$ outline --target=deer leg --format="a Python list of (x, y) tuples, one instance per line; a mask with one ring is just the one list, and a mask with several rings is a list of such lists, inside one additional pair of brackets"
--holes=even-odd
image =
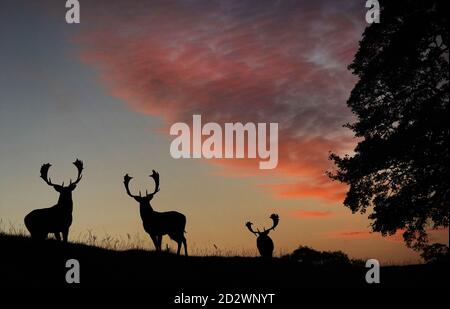
[(68, 239), (69, 229), (67, 229), (63, 231), (62, 230), (63, 242), (67, 243), (68, 241)]
[(150, 235), (151, 238), (154, 244), (156, 252), (157, 251), (159, 251), (158, 242), (158, 236), (154, 235)]
[(181, 239), (180, 241), (179, 239), (177, 242), (177, 255), (180, 255), (180, 251), (182, 243)]
[(187, 242), (185, 237), (183, 236), (182, 242), (183, 242), (184, 249), (185, 253), (185, 256), (188, 256), (187, 247)]
[(162, 241), (163, 235), (159, 235), (158, 237), (158, 241), (159, 251), (163, 250), (162, 249)]
[(61, 236), (60, 232), (55, 232), (54, 235), (57, 241), (61, 241)]
[(185, 235), (177, 235), (179, 236), (172, 235), (172, 239), (177, 242), (178, 247), (177, 248), (177, 255), (180, 255), (181, 247), (183, 244), (185, 253), (186, 257), (187, 255), (187, 247), (186, 240), (184, 236)]
[(35, 232), (31, 233), (31, 235), (32, 239), (39, 240), (45, 240), (47, 236), (45, 233), (42, 233)]

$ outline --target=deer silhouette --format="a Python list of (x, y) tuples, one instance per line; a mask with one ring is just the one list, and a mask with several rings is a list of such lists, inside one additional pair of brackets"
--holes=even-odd
[(64, 181), (61, 185), (53, 184), (48, 176), (48, 173), (51, 163), (43, 164), (40, 171), (40, 176), (48, 185), (53, 187), (60, 195), (57, 204), (50, 208), (38, 209), (32, 211), (24, 217), (24, 222), (33, 239), (46, 239), (49, 233), (53, 233), (56, 239), (60, 241), (62, 236), (63, 241), (67, 243), (69, 231), (72, 221), (73, 202), (72, 198), (72, 194), (82, 177), (83, 162), (77, 159), (73, 164), (75, 165), (78, 171), (77, 179), (73, 183), (71, 179), (68, 186), (64, 186)]
[(183, 214), (175, 211), (161, 212), (154, 211), (150, 203), (156, 193), (160, 191), (159, 184), (159, 173), (152, 169), (152, 174), (149, 176), (155, 181), (155, 188), (153, 193), (146, 192), (145, 196), (142, 196), (140, 191), (139, 196), (131, 194), (129, 187), (129, 183), (132, 178), (127, 173), (124, 177), (124, 184), (127, 194), (139, 203), (140, 210), (140, 214), (143, 224), (144, 229), (150, 236), (157, 251), (161, 251), (162, 239), (163, 235), (167, 235), (178, 244), (177, 255), (181, 254), (180, 253), (182, 243), (184, 246), (185, 255), (188, 256), (187, 249), (186, 239), (184, 235), (185, 232), (186, 218)]
[(273, 214), (269, 217), (272, 219), (273, 223), (272, 227), (268, 229), (264, 229), (261, 233), (258, 228), (256, 232), (252, 228), (253, 223), (249, 222), (246, 223), (246, 226), (250, 231), (251, 232), (257, 236), (257, 247), (259, 252), (261, 256), (266, 258), (268, 257), (272, 257), (274, 248), (274, 245), (272, 240), (268, 235), (270, 231), (275, 229), (279, 222), (279, 217), (277, 214)]

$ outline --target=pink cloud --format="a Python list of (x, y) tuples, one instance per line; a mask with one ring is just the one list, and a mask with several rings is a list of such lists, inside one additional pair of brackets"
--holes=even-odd
[[(81, 46), (81, 58), (98, 69), (111, 94), (120, 98), (139, 112), (161, 117), (169, 125), (179, 120), (190, 123), (193, 114), (201, 114), (204, 121), (227, 122), (278, 122), (280, 127), (279, 138), (279, 165), (275, 174), (291, 179), (272, 185), (265, 185), (276, 198), (318, 198), (333, 202), (342, 201), (346, 187), (329, 181), (324, 172), (331, 167), (328, 157), (329, 150), (341, 153), (351, 150), (354, 142), (341, 126), (353, 118), (345, 103), (355, 81), (346, 68), (355, 53), (365, 23), (360, 11), (364, 9), (359, 2), (345, 4), (328, 1), (277, 2), (273, 1), (206, 1), (178, 2), (167, 1), (137, 2), (97, 1), (85, 5), (81, 31), (74, 41)], [(246, 175), (263, 175), (257, 168), (256, 160), (216, 160), (211, 162)]]

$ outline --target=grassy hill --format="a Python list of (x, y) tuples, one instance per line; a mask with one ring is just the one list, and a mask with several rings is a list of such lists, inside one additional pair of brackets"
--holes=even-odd
[[(276, 258), (269, 260), (252, 257), (187, 257), (141, 250), (115, 251), (87, 245), (70, 243), (64, 244), (51, 240), (36, 242), (27, 237), (0, 234), (0, 286), (35, 287), (67, 286), (65, 276), (67, 269), (64, 265), (68, 259), (77, 259), (80, 263), (81, 286), (102, 287), (112, 286), (117, 287), (228, 287), (277, 287), (374, 287), (365, 283), (365, 274), (367, 270), (360, 262), (346, 265), (310, 265), (286, 258)], [(402, 287), (420, 287), (449, 286), (448, 265), (433, 265), (381, 266), (381, 283), (377, 286)]]

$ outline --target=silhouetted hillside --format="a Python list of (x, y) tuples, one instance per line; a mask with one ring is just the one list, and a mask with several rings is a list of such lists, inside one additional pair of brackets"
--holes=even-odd
[[(65, 285), (66, 261), (74, 258), (80, 261), (80, 270), (81, 286), (103, 287), (107, 286), (172, 287), (314, 287), (376, 286), (366, 284), (365, 279), (366, 268), (359, 263), (315, 265), (308, 263), (303, 263), (291, 258), (276, 258), (269, 260), (251, 257), (187, 257), (141, 250), (115, 251), (79, 244), (63, 243), (50, 240), (37, 242), (25, 237), (0, 234), (0, 286), (34, 286), (38, 287)], [(448, 285), (448, 264), (391, 266), (381, 268), (381, 286), (399, 286), (427, 287)]]

